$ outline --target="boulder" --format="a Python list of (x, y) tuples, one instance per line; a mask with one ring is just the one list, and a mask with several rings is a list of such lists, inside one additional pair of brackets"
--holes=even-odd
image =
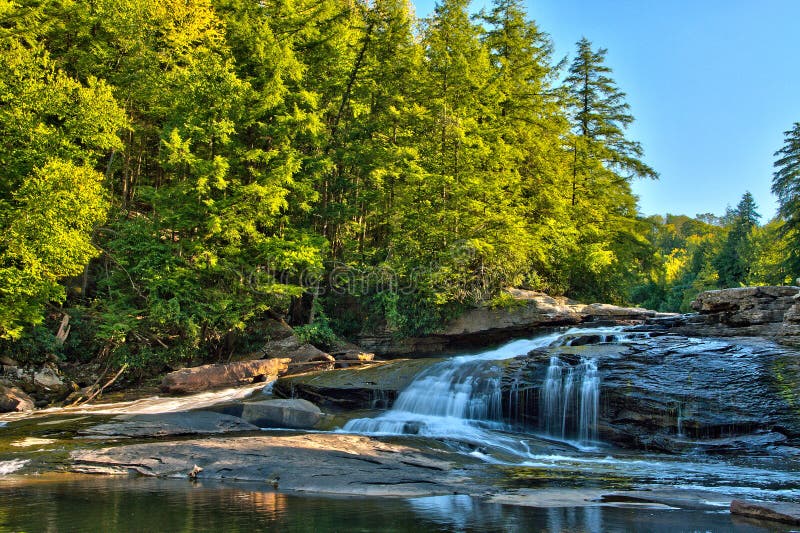
[(14, 387), (7, 387), (3, 385), (0, 385), (0, 413), (29, 411), (34, 409), (34, 402), (25, 392), (18, 388)]
[(62, 380), (52, 368), (45, 366), (40, 371), (35, 373), (33, 378), (34, 384), (38, 387), (50, 390), (57, 390), (66, 387), (65, 383)]
[(79, 434), (91, 436), (146, 437), (160, 437), (201, 434), (220, 434), (247, 431), (258, 431), (258, 427), (239, 418), (221, 413), (205, 411), (192, 411), (168, 413), (122, 415), (113, 418), (110, 422), (98, 425), (79, 431)]
[(329, 369), (333, 368), (335, 361), (334, 357), (320, 350), (308, 343), (303, 343), (293, 334), (289, 336), (278, 340), (273, 340), (266, 343), (259, 352), (262, 356), (274, 358), (289, 359), (290, 372)]
[(191, 368), (187, 368), (172, 372), (166, 375), (161, 384), (161, 390), (168, 393), (193, 393), (215, 388), (227, 387), (274, 379), (286, 371), (290, 360), (283, 358), (274, 358), (249, 361), (243, 361), (225, 364), (207, 365)]
[(698, 295), (692, 303), (692, 307), (698, 314), (685, 317), (683, 323), (675, 324), (675, 331), (683, 334), (705, 336), (757, 336), (773, 338), (790, 343), (795, 339), (800, 339), (800, 309), (797, 305), (800, 287), (790, 286), (766, 286), (762, 287), (744, 287), (707, 291)]
[(794, 303), (794, 298), (800, 291), (800, 287), (788, 286), (766, 286), (762, 287), (743, 287), (706, 291), (698, 295), (691, 305), (694, 310), (704, 314), (729, 313), (722, 318), (732, 324), (759, 324), (783, 321), (783, 315)]
[(278, 399), (255, 402), (247, 402), (242, 404), (242, 411), (241, 418), (247, 422), (263, 428), (274, 427), (282, 428), (311, 429), (321, 420), (322, 412), (315, 404), (303, 399)]
[(778, 335), (779, 341), (790, 345), (800, 346), (800, 292), (793, 298), (794, 303), (789, 307), (784, 316)]
[(734, 499), (730, 505), (730, 510), (731, 514), (795, 525), (800, 525), (800, 504), (784, 502), (753, 502), (744, 500)]
[(7, 356), (0, 356), (0, 365), (10, 367), (19, 367), (18, 362), (11, 358)]

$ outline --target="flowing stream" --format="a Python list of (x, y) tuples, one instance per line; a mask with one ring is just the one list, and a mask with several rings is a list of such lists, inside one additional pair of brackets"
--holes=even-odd
[[(599, 368), (603, 360), (603, 351), (588, 347), (584, 355), (570, 358), (552, 357), (538, 389), (538, 427), (524, 427), (503, 413), (503, 400), (513, 405), (524, 403), (527, 392), (515, 382), (503, 384), (504, 365), (511, 359), (536, 349), (567, 346), (577, 338), (594, 337), (598, 344), (613, 345), (649, 337), (647, 333), (631, 333), (611, 328), (575, 328), (530, 339), (514, 341), (497, 348), (469, 355), (457, 355), (427, 368), (401, 393), (392, 407), (375, 417), (349, 420), (340, 431), (376, 436), (416, 435), (445, 441), (486, 462), (522, 469), (522, 477), (529, 476), (535, 486), (573, 486), (616, 485), (646, 490), (666, 487), (698, 490), (758, 498), (792, 500), (800, 499), (800, 485), (797, 481), (798, 453), (787, 457), (766, 451), (757, 455), (709, 455), (692, 451), (679, 455), (622, 450), (599, 440), (598, 431), (603, 385)], [(684, 438), (683, 406), (675, 406), (676, 437)], [(695, 339), (691, 342), (730, 351), (732, 345), (725, 342)]]
[[(399, 396), (393, 407), (378, 417), (350, 420), (342, 431), (371, 435), (416, 435), (485, 444), (528, 456), (529, 451), (523, 441), (511, 439), (502, 433), (513, 429), (503, 417), (502, 392), (503, 361), (537, 349), (569, 341), (569, 335), (579, 331), (584, 334), (601, 335), (610, 341), (619, 339), (621, 328), (603, 328), (587, 330), (572, 329), (531, 339), (514, 341), (497, 348), (475, 354), (452, 357), (422, 372)], [(600, 381), (596, 360), (584, 359), (574, 366), (553, 356), (541, 392), (540, 434), (584, 448), (597, 444), (597, 426), (600, 391)]]
[[(495, 349), (451, 357), (424, 369), (398, 397), (392, 407), (371, 418), (352, 419), (339, 431), (379, 436), (401, 442), (435, 441), (432, 450), (445, 446), (466, 455), (464, 463), (496, 483), (503, 499), (484, 501), (464, 495), (387, 500), (311, 497), (284, 494), (260, 484), (252, 488), (227, 483), (196, 486), (181, 480), (57, 477), (44, 483), (36, 470), (54, 464), (74, 446), (93, 446), (88, 438), (73, 438), (77, 429), (121, 414), (178, 412), (243, 398), (263, 386), (258, 385), (179, 398), (151, 398), (114, 404), (41, 411), (27, 417), (3, 415), (0, 425), (0, 530), (47, 530), (56, 522), (65, 530), (179, 530), (289, 529), (484, 530), (532, 529), (551, 531), (673, 531), (689, 524), (696, 530), (767, 531), (771, 529), (734, 523), (726, 510), (731, 497), (800, 502), (800, 454), (796, 443), (761, 429), (743, 437), (768, 438), (764, 446), (707, 454), (705, 445), (735, 442), (755, 411), (757, 422), (781, 407), (768, 391), (775, 384), (764, 376), (780, 375), (787, 388), (778, 390), (780, 397), (791, 395), (795, 382), (789, 380), (797, 354), (781, 359), (774, 346), (716, 339), (665, 337), (615, 328), (579, 328), (511, 342)], [(683, 447), (673, 454), (623, 448), (604, 441), (611, 412), (633, 413), (636, 405), (645, 416), (661, 408), (660, 435)], [(620, 499), (619, 508), (595, 507), (598, 497), (616, 491), (663, 495), (664, 503), (643, 511)], [(693, 506), (676, 510), (668, 501), (674, 493), (688, 494)], [(520, 505), (515, 498), (528, 495), (542, 508)], [(638, 404), (613, 405), (614, 398), (627, 400), (630, 389)], [(712, 431), (710, 435), (698, 430), (700, 418)], [(517, 360), (533, 350), (534, 356)]]

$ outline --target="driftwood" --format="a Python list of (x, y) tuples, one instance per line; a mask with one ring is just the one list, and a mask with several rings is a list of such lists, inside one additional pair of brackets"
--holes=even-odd
[(65, 313), (62, 318), (59, 328), (55, 336), (57, 345), (62, 346), (66, 340), (70, 332), (71, 327), (69, 324), (70, 319), (70, 315)]
[[(101, 387), (95, 390), (89, 396), (84, 399), (79, 399), (70, 405), (72, 407), (82, 405), (88, 403), (104, 392), (104, 390), (114, 383), (122, 374), (126, 369), (127, 369), (128, 365), (126, 362), (113, 377)], [(92, 385), (92, 389), (96, 388), (101, 378), (97, 378), (99, 379)]]

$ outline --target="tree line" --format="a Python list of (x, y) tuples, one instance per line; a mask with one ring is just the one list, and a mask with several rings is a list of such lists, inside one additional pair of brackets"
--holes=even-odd
[[(491, 7), (471, 16), (468, 0), (441, 0), (430, 17), (419, 21), (406, 0), (97, 0), (0, 0), (0, 332), (4, 349), (32, 359), (51, 352), (73, 360), (99, 359), (143, 369), (182, 359), (219, 360), (264, 341), (264, 317), (289, 316), (301, 333), (323, 342), (381, 327), (400, 335), (423, 334), (476, 301), (504, 305), (501, 288), (515, 285), (585, 300), (643, 304), (662, 309), (682, 309), (699, 289), (748, 283), (785, 283), (796, 273), (798, 125), (779, 158), (774, 189), (781, 202), (781, 217), (761, 227), (750, 195), (723, 217), (641, 217), (630, 182), (658, 176), (643, 160), (642, 147), (625, 133), (634, 118), (605, 61), (607, 52), (582, 38), (571, 61), (555, 59), (549, 36), (530, 19), (520, 0), (493, 0)], [(339, 274), (365, 272), (356, 290), (335, 290)], [(53, 332), (65, 313), (71, 317), (72, 332), (65, 341)]]

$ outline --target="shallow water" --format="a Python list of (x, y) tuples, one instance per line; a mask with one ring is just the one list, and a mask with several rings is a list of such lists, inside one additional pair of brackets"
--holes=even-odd
[[(391, 440), (416, 439), (485, 461), (486, 481), (505, 495), (532, 494), (525, 504), (543, 508), (503, 505), (461, 495), (406, 499), (340, 498), (276, 492), (263, 485), (207, 483), (195, 485), (187, 481), (134, 478), (98, 478), (37, 473), (61, 468), (70, 450), (105, 445), (108, 441), (79, 436), (79, 430), (120, 413), (155, 413), (197, 408), (255, 393), (257, 386), (178, 398), (148, 398), (137, 401), (75, 409), (53, 409), (25, 417), (18, 415), (0, 417), (0, 531), (257, 531), (261, 530), (312, 531), (781, 531), (789, 529), (730, 517), (725, 504), (706, 511), (635, 505), (599, 506), (580, 495), (623, 490), (706, 490), (717, 505), (734, 497), (768, 500), (800, 501), (800, 451), (782, 446), (765, 447), (758, 455), (715, 455), (692, 451), (676, 455), (621, 450), (598, 442), (583, 445), (540, 434), (522, 433), (502, 421), (498, 410), (499, 376), (503, 361), (559, 338), (558, 333), (533, 339), (521, 340), (475, 354), (455, 356), (423, 372), (394, 407), (347, 429)], [(724, 353), (730, 342), (703, 339), (702, 344), (717, 343)], [(613, 336), (619, 329), (599, 330)], [(549, 492), (555, 496), (548, 499), (538, 495)], [(560, 492), (572, 494), (559, 501)]]
[(163, 480), (140, 478), (61, 477), (50, 475), (41, 479), (0, 480), (0, 531), (223, 531), (227, 532), (248, 531), (523, 531), (567, 532), (636, 531), (666, 532), (689, 531), (729, 531), (752, 532), (771, 531), (769, 525), (731, 517), (727, 512), (625, 507), (571, 507), (537, 508), (493, 504), (462, 495), (399, 499), (325, 497), (280, 493), (256, 485), (210, 483), (196, 484), (183, 480)]

